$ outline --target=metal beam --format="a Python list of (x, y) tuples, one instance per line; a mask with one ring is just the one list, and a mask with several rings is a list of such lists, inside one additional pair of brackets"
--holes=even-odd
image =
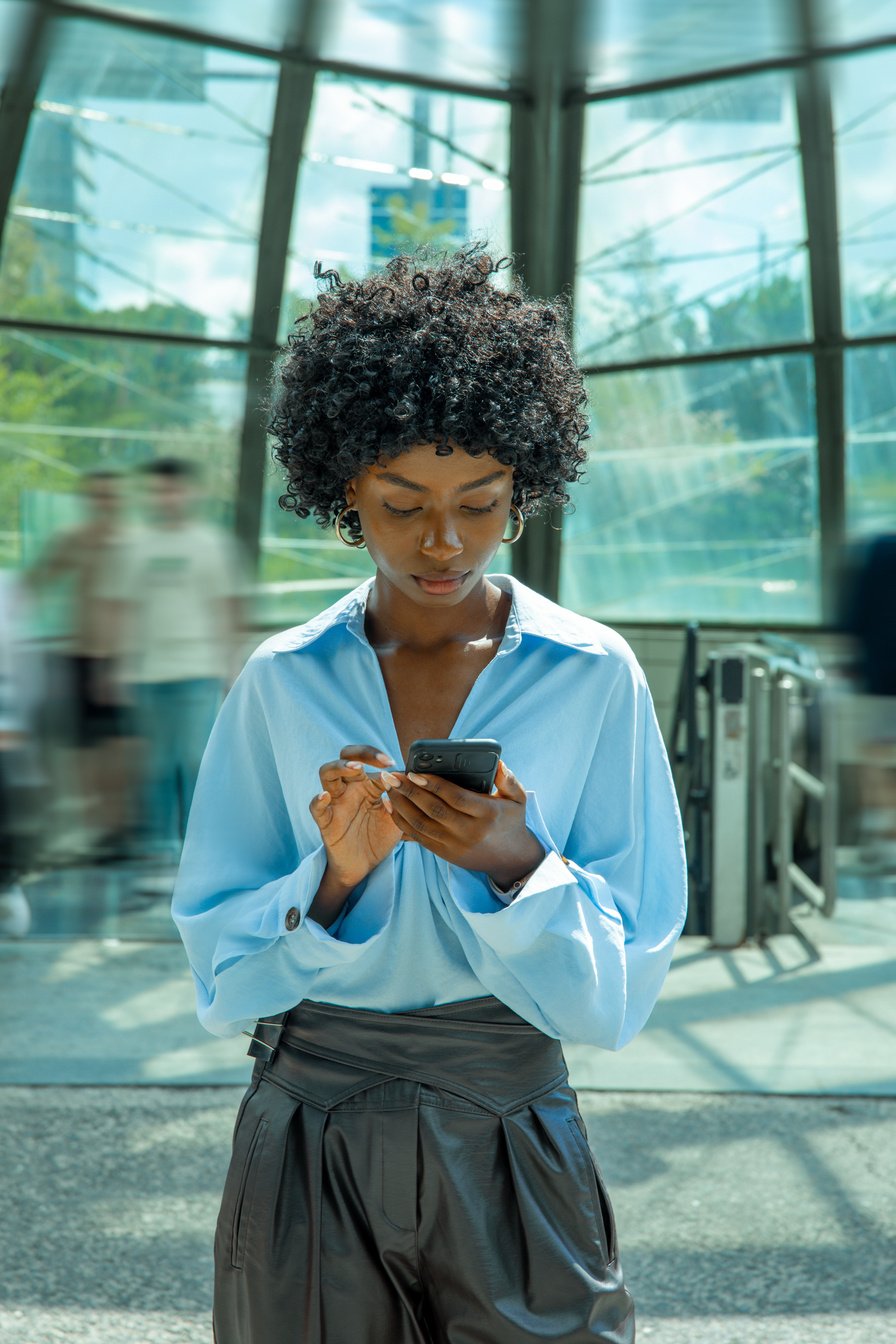
[[(250, 336), (251, 352), (248, 359), (246, 398), (239, 457), (235, 530), (253, 570), (258, 560), (267, 450), (267, 395), (271, 373), (271, 351), (276, 345), (280, 307), (283, 294), (300, 161), (311, 110), (315, 74), (311, 64), (282, 63), (270, 138), (266, 183), (258, 245), (255, 293)], [(299, 41), (303, 50), (316, 51), (320, 38), (322, 0), (308, 0)]]
[[(820, 529), (822, 618), (827, 622), (833, 621), (837, 608), (845, 530), (846, 497), (845, 478), (845, 438), (844, 339), (842, 311), (833, 114), (830, 88), (825, 65), (816, 60), (796, 74), (796, 97), (807, 226), (810, 285), (814, 332), (814, 363), (818, 448), (818, 474)], [(816, 48), (816, 6), (813, 0), (799, 0), (798, 13), (807, 50)]]
[[(510, 142), (511, 244), (517, 271), (532, 296), (550, 298), (564, 292), (571, 297), (574, 287), (582, 148), (585, 110), (581, 99), (573, 96), (584, 88), (584, 5), (578, 0), (556, 5), (553, 0), (531, 0), (522, 8), (526, 17), (525, 83), (532, 96), (531, 104), (516, 104), (511, 107)], [(527, 584), (556, 600), (559, 592), (562, 514), (556, 509), (548, 517), (529, 520), (522, 538), (514, 549), (514, 573)]]
[(0, 251), (7, 218), (30, 119), (45, 66), (49, 20), (48, 9), (41, 0), (28, 6), (25, 18), (17, 35), (16, 49), (12, 54), (9, 77), (0, 97)]
[(147, 15), (117, 12), (74, 0), (43, 0), (46, 6), (61, 17), (83, 19), (145, 32), (153, 36), (218, 48), (257, 58), (292, 63), (312, 72), (323, 70), (349, 77), (498, 101), (524, 100), (527, 94), (520, 88), (475, 85), (428, 75), (415, 71), (387, 69), (312, 55), (300, 44), (289, 41), (280, 46), (231, 37), (225, 34)]
[(49, 335), (113, 339), (117, 341), (129, 341), (163, 343), (172, 346), (195, 347), (251, 352), (257, 348), (269, 359), (277, 348), (273, 341), (269, 346), (256, 347), (250, 341), (160, 330), (112, 327), (104, 324), (72, 323), (17, 317), (0, 317), (0, 329), (27, 331)]
[(815, 43), (794, 54), (776, 57), (759, 58), (752, 61), (706, 68), (686, 73), (616, 85), (575, 95), (587, 102), (605, 101), (667, 91), (710, 83), (750, 77), (769, 72), (795, 70), (807, 67), (819, 59), (836, 59), (863, 54), (896, 46), (896, 32), (889, 32), (875, 37), (848, 43)]

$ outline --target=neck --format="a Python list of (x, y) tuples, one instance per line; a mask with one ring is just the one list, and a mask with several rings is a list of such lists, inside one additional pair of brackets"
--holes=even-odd
[(432, 652), (451, 644), (467, 644), (502, 634), (506, 617), (504, 592), (486, 578), (459, 604), (441, 609), (413, 602), (378, 572), (368, 598), (365, 625), (366, 635), (375, 649), (402, 647), (419, 652)]

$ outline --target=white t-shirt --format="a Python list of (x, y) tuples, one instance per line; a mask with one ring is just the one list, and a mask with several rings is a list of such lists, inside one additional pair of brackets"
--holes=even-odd
[(237, 596), (241, 585), (235, 542), (223, 531), (206, 523), (191, 521), (176, 527), (147, 527), (136, 529), (129, 537), (118, 573), (109, 579), (103, 596), (129, 604), (126, 639), (125, 674), (132, 681), (153, 683), (226, 676), (233, 631), (230, 601)]

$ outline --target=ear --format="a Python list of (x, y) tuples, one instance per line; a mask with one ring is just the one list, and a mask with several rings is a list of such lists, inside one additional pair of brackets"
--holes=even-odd
[(350, 509), (354, 509), (356, 502), (356, 488), (353, 480), (347, 483), (345, 487), (345, 496), (346, 506)]

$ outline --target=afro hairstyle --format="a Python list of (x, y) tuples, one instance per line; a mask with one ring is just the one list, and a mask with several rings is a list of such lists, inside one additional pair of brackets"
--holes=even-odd
[[(274, 376), (270, 424), (275, 458), (285, 470), (287, 485), (280, 506), (329, 527), (345, 505), (345, 485), (371, 465), (393, 459), (419, 443), (436, 443), (451, 452), (448, 440), (475, 457), (487, 453), (514, 469), (513, 501), (526, 516), (570, 502), (564, 484), (580, 479), (587, 454), (581, 443), (588, 436), (583, 379), (575, 363), (567, 335), (569, 313), (565, 301), (533, 299), (517, 282), (506, 290), (493, 284), (494, 274), (510, 265), (509, 257), (494, 263), (479, 243), (450, 254), (422, 250), (393, 258), (383, 269), (360, 281), (342, 281), (336, 271), (314, 271), (323, 288), (310, 312), (298, 320)], [(344, 520), (353, 537), (361, 536), (357, 515), (350, 511)]]

